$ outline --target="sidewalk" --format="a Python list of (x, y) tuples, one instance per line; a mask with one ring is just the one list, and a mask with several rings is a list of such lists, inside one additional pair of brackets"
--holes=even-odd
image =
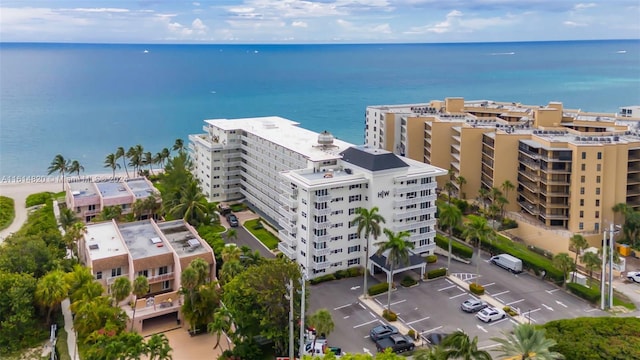
[(64, 327), (67, 334), (67, 344), (70, 358), (73, 360), (79, 360), (79, 357), (77, 353), (76, 333), (73, 327), (73, 318), (70, 309), (70, 301), (68, 297), (62, 301), (61, 306), (62, 311), (64, 319)]
[[(372, 297), (365, 297), (362, 295), (358, 297), (362, 303), (381, 317), (385, 308), (377, 303)], [(399, 321), (391, 322), (391, 324), (397, 328), (400, 333), (406, 335), (410, 329), (406, 325)]]

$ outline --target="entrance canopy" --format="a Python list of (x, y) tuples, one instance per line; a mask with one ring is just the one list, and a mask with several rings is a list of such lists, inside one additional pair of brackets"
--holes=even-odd
[[(424, 276), (426, 268), (426, 263), (425, 259), (421, 256), (409, 251), (409, 262), (401, 264), (394, 264), (394, 268), (393, 270), (394, 274), (406, 271), (416, 269), (420, 269), (421, 280)], [(387, 263), (387, 259), (389, 251), (387, 251), (380, 255), (375, 254), (370, 257), (370, 264), (382, 270), (387, 274), (387, 282), (391, 283), (391, 270)]]

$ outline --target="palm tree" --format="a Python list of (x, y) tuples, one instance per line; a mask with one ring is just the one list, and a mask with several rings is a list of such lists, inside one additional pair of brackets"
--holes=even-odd
[(379, 247), (376, 254), (380, 256), (384, 253), (388, 251), (386, 262), (386, 265), (390, 267), (390, 272), (388, 294), (388, 301), (387, 310), (391, 313), (391, 294), (393, 281), (394, 269), (395, 266), (408, 264), (411, 254), (410, 250), (414, 248), (414, 244), (411, 242), (404, 239), (410, 237), (410, 233), (406, 231), (396, 233), (386, 228), (383, 231), (387, 238), (387, 241), (383, 241), (375, 244), (374, 245)]
[(170, 214), (176, 217), (180, 217), (192, 225), (199, 219), (203, 219), (205, 213), (207, 209), (206, 204), (206, 198), (202, 193), (196, 181), (191, 180), (180, 192), (180, 202), (172, 207), (169, 211)]
[(221, 255), (223, 262), (234, 261), (239, 261), (242, 254), (242, 252), (240, 248), (234, 245), (227, 244), (223, 249)]
[(153, 169), (152, 166), (154, 163), (154, 159), (153, 154), (149, 151), (143, 153), (143, 164), (149, 166), (150, 173), (153, 173)]
[(182, 139), (178, 138), (177, 138), (173, 146), (173, 150), (175, 151), (182, 152), (184, 148), (184, 143)]
[(131, 326), (131, 330), (132, 332), (134, 323), (136, 310), (137, 300), (145, 295), (149, 292), (149, 286), (148, 279), (144, 276), (140, 275), (134, 279), (132, 287), (132, 293), (134, 294), (135, 298), (133, 302), (133, 312)]
[(231, 259), (231, 260), (224, 262), (219, 275), (221, 284), (227, 284), (232, 280), (238, 275), (244, 272), (246, 269), (241, 261)]
[(64, 158), (61, 154), (57, 154), (52, 161), (48, 169), (48, 176), (55, 172), (61, 173), (62, 177), (63, 190), (64, 190), (65, 174), (68, 170), (70, 166), (70, 161)]
[(463, 197), (464, 192), (463, 191), (463, 187), (467, 182), (467, 181), (463, 176), (459, 176), (455, 178), (455, 182), (458, 186), (459, 190), (458, 197), (462, 199)]
[(478, 190), (478, 192), (477, 201), (481, 202), (483, 207), (483, 213), (486, 213), (487, 204), (486, 201), (489, 195), (489, 191), (486, 188), (482, 187)]
[[(321, 308), (311, 315), (308, 321), (309, 325), (315, 328), (318, 335), (326, 337), (334, 330), (335, 326), (332, 317), (331, 313), (325, 308)], [(312, 349), (315, 349), (315, 343), (317, 337), (314, 337)]]
[(128, 170), (126, 166), (126, 162), (127, 154), (124, 149), (124, 147), (118, 147), (116, 151), (115, 156), (116, 160), (121, 159), (122, 159), (124, 168), (126, 172), (127, 178), (129, 177)]
[(552, 339), (546, 339), (545, 334), (546, 330), (542, 329), (537, 329), (535, 325), (527, 324), (522, 324), (515, 327), (514, 332), (507, 334), (505, 332), (505, 338), (493, 338), (491, 339), (501, 345), (495, 350), (510, 358), (547, 360), (560, 359), (564, 359), (563, 355), (556, 352), (550, 351), (550, 348), (556, 345), (556, 341)]
[(563, 285), (566, 289), (567, 274), (575, 269), (575, 264), (573, 260), (568, 253), (559, 253), (554, 256), (553, 261), (554, 266), (563, 272)]
[(118, 219), (122, 214), (122, 208), (119, 206), (107, 206), (103, 208), (103, 210), (98, 214), (97, 219), (99, 221), (109, 221), (113, 219)]
[(144, 151), (142, 145), (138, 144), (138, 145), (130, 147), (125, 156), (129, 159), (129, 165), (133, 166), (135, 176), (139, 176), (139, 169), (143, 162), (143, 155)]
[(63, 229), (67, 229), (75, 223), (79, 221), (79, 219), (76, 215), (72, 209), (66, 207), (61, 209), (58, 221), (59, 221), (60, 225)]
[(481, 253), (480, 255), (482, 241), (492, 241), (495, 235), (494, 230), (488, 226), (487, 221), (485, 218), (478, 216), (473, 216), (475, 217), (470, 217), (470, 221), (466, 223), (462, 235), (468, 243), (475, 240), (477, 249), (476, 270), (476, 283), (479, 276), (479, 264), (481, 260)]
[(457, 206), (449, 204), (444, 203), (440, 206), (439, 213), (439, 219), (441, 226), (446, 226), (449, 234), (448, 243), (448, 253), (447, 268), (447, 272), (449, 272), (451, 261), (452, 253), (453, 229), (461, 224), (462, 220), (462, 212)]
[[(216, 349), (220, 344), (220, 339), (223, 334), (231, 335), (230, 333), (232, 325), (232, 320), (230, 312), (224, 307), (219, 307), (214, 314), (213, 322), (210, 322), (207, 326), (207, 331), (211, 334), (216, 335), (216, 343), (213, 349)], [(227, 338), (228, 349), (230, 349), (230, 341), (228, 336), (224, 336)]]
[(447, 193), (447, 203), (450, 204), (451, 204), (452, 194), (455, 189), (456, 189), (454, 183), (450, 180), (451, 181), (447, 181), (444, 185), (444, 189)]
[(477, 336), (472, 339), (462, 330), (458, 330), (445, 338), (441, 344), (442, 347), (446, 349), (444, 352), (444, 359), (482, 360), (492, 360), (491, 356), (487, 351), (478, 349), (478, 338)]
[[(574, 234), (570, 239), (570, 248), (574, 250), (575, 251), (575, 255), (574, 264), (577, 264), (578, 260), (578, 257), (581, 252), (589, 246), (589, 244), (585, 238), (582, 235), (578, 234)], [(574, 281), (575, 276), (575, 272), (572, 277), (572, 281)]]
[(71, 258), (73, 259), (74, 250), (78, 241), (83, 238), (83, 237), (87, 232), (87, 228), (84, 222), (77, 222), (67, 228), (64, 235), (63, 239), (68, 248), (70, 252)]
[(172, 356), (170, 353), (172, 350), (167, 337), (163, 334), (154, 334), (147, 342), (145, 346), (145, 351), (148, 356), (149, 360), (173, 360)]
[(365, 260), (364, 258), (364, 277), (363, 296), (367, 298), (367, 279), (369, 275), (369, 249), (370, 237), (373, 237), (374, 241), (376, 241), (381, 232), (380, 223), (385, 223), (385, 219), (378, 213), (378, 207), (374, 207), (369, 210), (365, 208), (357, 208), (356, 211), (357, 216), (354, 219), (352, 223), (358, 227), (356, 232), (360, 238), (363, 238), (367, 241), (364, 247)]
[(34, 294), (36, 302), (47, 310), (47, 316), (46, 321), (49, 325), (53, 310), (67, 297), (70, 287), (65, 278), (65, 273), (60, 270), (55, 270), (48, 273), (37, 282), (36, 289)]
[(111, 168), (113, 173), (112, 175), (114, 179), (115, 177), (115, 172), (117, 168), (120, 168), (120, 164), (117, 162), (117, 158), (116, 154), (111, 153), (106, 156), (104, 163), (104, 167), (107, 168)]
[(128, 297), (131, 292), (132, 288), (131, 283), (128, 277), (124, 276), (119, 276), (114, 282), (111, 286), (111, 294), (115, 302), (114, 306), (118, 306), (118, 304)]
[(515, 190), (515, 186), (511, 181), (507, 179), (501, 184), (501, 188), (504, 193), (505, 198), (507, 198), (508, 199), (510, 191)]
[(160, 163), (163, 169), (164, 169), (165, 162), (170, 156), (170, 150), (166, 147), (162, 149), (160, 153), (161, 155), (161, 161)]
[(589, 281), (591, 282), (593, 278), (593, 271), (600, 268), (601, 266), (601, 259), (596, 253), (588, 251), (583, 254), (581, 258), (582, 263), (583, 263), (588, 270), (589, 272)]
[(230, 228), (225, 232), (225, 236), (228, 242), (229, 242), (233, 243), (238, 237), (237, 231), (236, 229)]
[(70, 165), (68, 169), (68, 172), (71, 174), (76, 173), (78, 177), (80, 173), (82, 171), (84, 171), (84, 167), (80, 164), (78, 160), (73, 160)]
[(437, 346), (426, 349), (420, 349), (415, 351), (412, 356), (414, 360), (445, 360), (445, 350), (440, 346)]

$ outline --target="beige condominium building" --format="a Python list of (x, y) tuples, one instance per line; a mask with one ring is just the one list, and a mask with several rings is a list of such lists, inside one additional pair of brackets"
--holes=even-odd
[[(513, 234), (554, 252), (567, 251), (568, 238), (577, 233), (584, 235), (595, 245), (599, 245), (603, 228), (622, 219), (611, 210), (616, 203), (624, 203), (640, 209), (640, 112), (637, 106), (623, 107), (618, 114), (585, 112), (578, 109), (564, 109), (561, 102), (552, 102), (542, 106), (484, 100), (466, 101), (462, 98), (449, 98), (420, 104), (370, 106), (366, 108), (365, 144), (453, 171), (455, 177), (463, 176), (467, 182), (461, 186), (455, 183), (457, 195), (468, 200), (476, 199), (480, 188), (490, 189), (494, 187), (502, 190), (502, 184), (509, 180), (515, 187), (514, 191), (502, 192), (507, 196), (509, 216), (519, 221), (519, 227)], [(448, 177), (438, 178), (438, 188), (443, 189)]]
[[(181, 301), (178, 291), (181, 286), (180, 280), (182, 271), (196, 258), (201, 258), (209, 264), (210, 280), (216, 280), (216, 267), (215, 258), (212, 248), (199, 237), (196, 230), (182, 220), (163, 222), (157, 222), (151, 219), (128, 223), (117, 223), (116, 220), (87, 225), (87, 231), (78, 247), (80, 261), (90, 268), (95, 279), (104, 286), (106, 291), (110, 293), (110, 287), (118, 277), (128, 277), (132, 284), (137, 276), (145, 276), (149, 284), (148, 294), (136, 300), (136, 307), (134, 330), (143, 331), (146, 320), (162, 317), (181, 323), (182, 317), (180, 310)], [(133, 312), (131, 307), (122, 303), (123, 307), (131, 319)], [(126, 303), (133, 299), (132, 297), (127, 299)]]
[[(388, 151), (371, 147), (356, 146), (336, 139), (328, 132), (318, 133), (299, 127), (298, 123), (278, 117), (263, 118), (206, 120), (205, 134), (190, 135), (190, 146), (195, 175), (201, 183), (204, 191), (211, 201), (227, 201), (244, 198), (279, 228), (279, 250), (289, 258), (299, 263), (308, 279), (347, 268), (364, 266), (365, 255), (374, 253), (377, 246), (360, 238), (354, 223), (356, 209), (378, 207), (386, 222), (383, 226), (395, 232), (408, 231), (416, 255), (432, 254), (434, 250), (435, 223), (436, 177), (447, 174), (444, 170), (421, 162), (398, 156)], [(416, 259), (415, 266), (424, 269), (424, 259)], [(371, 262), (372, 269), (380, 258)], [(386, 240), (384, 234), (377, 241)]]

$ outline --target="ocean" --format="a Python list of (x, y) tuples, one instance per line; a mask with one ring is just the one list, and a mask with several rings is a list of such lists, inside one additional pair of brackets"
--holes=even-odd
[(565, 107), (601, 112), (617, 112), (620, 106), (640, 105), (640, 40), (550, 42), (356, 45), (172, 45), (0, 43), (0, 179), (7, 180), (44, 174), (56, 153), (81, 162), (87, 174), (110, 173), (103, 165), (106, 156), (120, 146), (127, 148), (139, 144), (154, 154), (164, 147), (171, 147), (177, 137), (187, 141), (188, 134), (201, 133), (204, 119), (252, 117), (276, 115), (291, 119), (314, 131), (328, 130), (340, 139), (357, 144), (364, 143), (364, 114), (366, 105), (414, 103), (449, 97), (463, 97), (470, 100), (483, 99), (544, 105), (551, 101), (562, 101)]

